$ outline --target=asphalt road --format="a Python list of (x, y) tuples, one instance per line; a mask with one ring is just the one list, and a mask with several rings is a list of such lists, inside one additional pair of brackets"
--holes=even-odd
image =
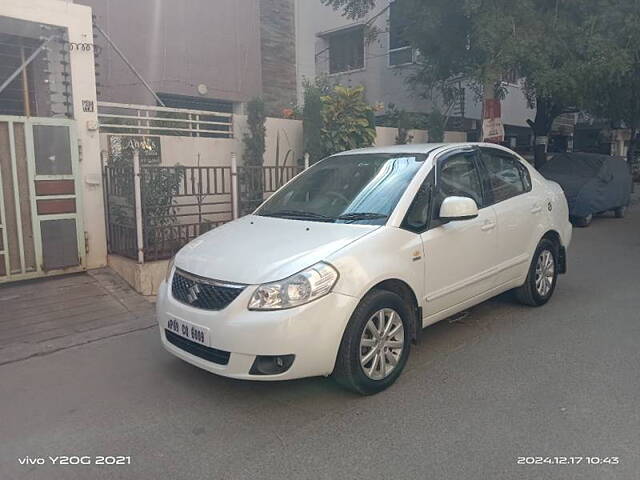
[[(589, 229), (576, 229), (570, 254), (570, 272), (561, 278), (552, 302), (540, 309), (522, 307), (505, 295), (472, 309), (466, 318), (442, 322), (426, 329), (401, 378), (390, 390), (366, 399), (343, 391), (327, 378), (278, 383), (248, 383), (216, 377), (171, 357), (162, 350), (155, 329), (131, 333), (0, 367), (0, 479), (295, 479), (299, 478), (438, 479), (638, 479), (640, 470), (640, 204), (625, 219), (597, 218)], [(130, 466), (51, 466), (47, 457), (65, 455), (130, 455)], [(582, 457), (620, 457), (618, 465), (588, 465), (586, 458), (578, 465), (517, 465), (517, 456)], [(45, 457), (46, 465), (21, 465), (18, 459)]]

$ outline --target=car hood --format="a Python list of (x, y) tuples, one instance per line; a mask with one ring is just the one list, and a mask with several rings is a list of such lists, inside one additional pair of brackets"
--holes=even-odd
[(192, 241), (180, 250), (176, 257), (175, 264), (178, 268), (202, 277), (235, 283), (256, 284), (279, 280), (287, 277), (326, 258), (326, 257), (380, 227), (376, 225), (365, 225), (343, 224), (303, 221), (250, 215), (214, 229)]

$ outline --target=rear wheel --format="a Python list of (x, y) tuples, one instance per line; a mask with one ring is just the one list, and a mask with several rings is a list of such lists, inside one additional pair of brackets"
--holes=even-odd
[(345, 331), (338, 354), (333, 375), (336, 381), (344, 387), (360, 394), (369, 395), (382, 391), (394, 383), (401, 373), (409, 356), (411, 329), (411, 313), (400, 296), (394, 293), (382, 290), (374, 290), (365, 296), (354, 312)]
[(622, 206), (615, 209), (614, 210), (614, 216), (617, 218), (624, 218), (626, 211), (626, 206)]
[(542, 239), (539, 244), (534, 254), (525, 283), (516, 290), (516, 296), (521, 303), (532, 306), (540, 306), (546, 304), (552, 296), (555, 289), (558, 273), (558, 245), (554, 242), (548, 239)]
[(584, 217), (574, 217), (573, 220), (573, 224), (578, 227), (588, 227), (591, 223), (594, 215), (590, 214)]

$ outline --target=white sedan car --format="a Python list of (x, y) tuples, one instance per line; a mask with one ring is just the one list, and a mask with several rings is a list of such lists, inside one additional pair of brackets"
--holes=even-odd
[(339, 383), (361, 394), (372, 394), (387, 388), (398, 378), (408, 359), (411, 346), (423, 328), (512, 288), (523, 303), (537, 307), (546, 303), (554, 292), (558, 275), (566, 271), (566, 252), (572, 233), (565, 196), (558, 184), (545, 180), (526, 161), (508, 149), (489, 143), (409, 145), (362, 149), (334, 155), (314, 165), (281, 188), (252, 214), (210, 231), (188, 244), (176, 256), (158, 293), (157, 312), (162, 342), (169, 352), (194, 365), (223, 376), (254, 380), (279, 380), (332, 375)]

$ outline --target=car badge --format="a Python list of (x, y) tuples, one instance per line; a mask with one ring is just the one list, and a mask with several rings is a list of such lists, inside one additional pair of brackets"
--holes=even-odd
[(188, 290), (187, 299), (191, 305), (192, 304), (198, 300), (198, 296), (201, 292), (200, 288), (199, 288), (198, 284), (193, 284)]

